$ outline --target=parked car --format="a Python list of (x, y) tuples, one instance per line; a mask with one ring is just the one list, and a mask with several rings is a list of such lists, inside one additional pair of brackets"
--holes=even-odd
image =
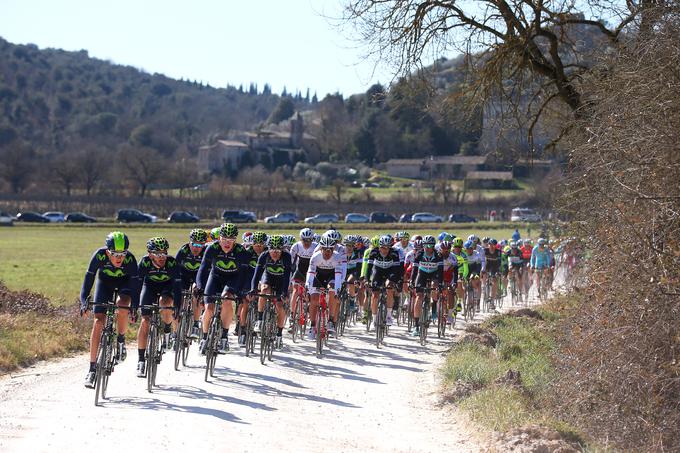
[(451, 214), (448, 218), (449, 223), (450, 222), (457, 223), (476, 223), (477, 219), (473, 217), (466, 214)]
[(294, 223), (298, 222), (298, 218), (295, 213), (287, 212), (279, 212), (273, 216), (269, 216), (264, 218), (264, 223)]
[(516, 222), (514, 221), (533, 222), (541, 222), (541, 216), (532, 209), (528, 208), (522, 208), (518, 207), (511, 210), (511, 221)]
[(49, 219), (50, 222), (56, 223), (60, 223), (65, 222), (65, 217), (63, 212), (53, 211), (49, 211), (51, 212), (47, 212), (43, 213), (43, 216)]
[(129, 223), (134, 222), (149, 223), (153, 223), (157, 220), (156, 216), (146, 213), (136, 209), (122, 209), (117, 211), (116, 220), (118, 222)]
[(369, 217), (371, 223), (390, 223), (397, 222), (397, 219), (392, 215), (388, 213), (382, 212), (372, 212)]
[(423, 212), (419, 213), (414, 213), (411, 219), (412, 223), (436, 223), (443, 222), (443, 217), (427, 212)]
[(12, 216), (7, 213), (3, 211), (0, 211), (0, 226), (12, 226), (13, 224), (13, 220)]
[(339, 217), (335, 214), (316, 214), (315, 216), (304, 218), (304, 223), (333, 223), (339, 221)]
[(50, 221), (49, 219), (38, 213), (34, 212), (26, 211), (28, 212), (18, 213), (16, 219), (17, 221), (28, 222), (45, 223), (49, 223)]
[(222, 215), (224, 222), (239, 223), (253, 223), (258, 221), (254, 213), (246, 211), (234, 210), (225, 210)]
[(167, 219), (168, 222), (173, 223), (195, 223), (200, 221), (200, 218), (191, 212), (185, 211), (173, 211)]
[(363, 214), (357, 213), (348, 213), (345, 217), (344, 221), (346, 222), (344, 223), (368, 223), (369, 221), (369, 217)]
[(401, 215), (399, 219), (399, 223), (410, 223), (411, 221), (412, 214), (410, 213), (405, 213)]
[(70, 213), (65, 216), (65, 221), (68, 222), (89, 223), (93, 223), (97, 221), (96, 218), (92, 217), (81, 212), (73, 212), (75, 213)]

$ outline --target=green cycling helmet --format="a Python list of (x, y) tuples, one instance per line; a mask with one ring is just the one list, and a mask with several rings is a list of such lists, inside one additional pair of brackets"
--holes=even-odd
[(167, 239), (163, 237), (152, 237), (147, 242), (147, 251), (150, 252), (167, 251), (169, 248), (169, 244)]
[(283, 249), (284, 245), (283, 237), (279, 235), (274, 235), (269, 238), (269, 248), (272, 249), (276, 249), (280, 250)]
[(452, 246), (455, 247), (463, 247), (463, 239), (460, 237), (456, 237), (452, 242)]
[(221, 225), (219, 229), (219, 236), (221, 237), (235, 239), (238, 235), (238, 228), (232, 223), (226, 223)]
[(264, 245), (267, 241), (267, 234), (263, 232), (259, 231), (255, 231), (257, 232), (254, 232), (251, 239), (254, 244), (260, 244)]
[(208, 236), (206, 232), (202, 229), (193, 229), (190, 233), (189, 237), (190, 241), (199, 243), (206, 242), (208, 238)]
[(220, 227), (217, 227), (210, 230), (210, 235), (209, 235), (211, 240), (216, 241), (219, 239)]
[(379, 247), (380, 237), (376, 235), (371, 238), (371, 243), (372, 247)]
[(127, 236), (123, 232), (115, 231), (108, 234), (105, 241), (105, 244), (108, 250), (114, 252), (126, 252), (129, 246), (129, 241)]

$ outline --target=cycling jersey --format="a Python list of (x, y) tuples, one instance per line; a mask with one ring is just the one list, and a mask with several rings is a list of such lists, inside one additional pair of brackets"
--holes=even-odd
[(250, 286), (251, 291), (256, 290), (261, 279), (264, 284), (269, 285), (277, 296), (282, 296), (287, 290), (291, 272), (291, 261), (290, 254), (284, 251), (278, 260), (274, 260), (269, 252), (264, 252), (259, 256)]
[(527, 263), (529, 263), (531, 258), (532, 251), (532, 247), (527, 245), (523, 245), (520, 249), (522, 253), (523, 260)]
[(440, 254), (433, 250), (432, 255), (426, 255), (424, 250), (418, 253), (414, 259), (412, 275), (411, 276), (411, 283), (415, 285), (417, 289), (421, 289), (425, 287), (428, 282), (433, 281), (440, 283), (442, 282), (443, 272), (443, 260)]
[(403, 246), (401, 242), (397, 242), (393, 247), (395, 249), (399, 250), (403, 253), (404, 257), (410, 252), (414, 249), (412, 244), (409, 242), (406, 247)]
[(467, 259), (467, 254), (463, 251), (461, 251), (460, 254), (456, 254), (453, 252), (450, 254), (455, 257), (457, 261), (458, 271), (458, 278), (467, 279), (469, 274), (469, 267)]
[(501, 260), (501, 253), (498, 249), (494, 248), (493, 254), (490, 249), (485, 249), (485, 261), (486, 261), (484, 270), (490, 274), (494, 275), (500, 272)]
[[(95, 282), (95, 277), (98, 276), (93, 301), (94, 303), (99, 304), (105, 303), (111, 301), (115, 289), (118, 289), (118, 294), (132, 297), (132, 304), (138, 298), (139, 292), (138, 267), (137, 262), (133, 254), (128, 252), (120, 268), (115, 267), (111, 262), (109, 257), (106, 252), (107, 248), (103, 247), (96, 250), (92, 257), (85, 275), (80, 294), (81, 306), (85, 306), (87, 298), (90, 294), (92, 287)], [(94, 313), (105, 313), (106, 307), (94, 307)]]
[[(157, 295), (168, 296), (173, 297), (173, 303), (178, 309), (181, 305), (181, 295), (182, 283), (180, 275), (180, 269), (174, 257), (168, 256), (163, 267), (160, 268), (156, 267), (149, 256), (145, 255), (140, 261), (138, 278), (142, 283), (140, 298), (143, 316), (147, 316), (152, 313), (143, 307), (155, 304)], [(133, 303), (132, 308), (136, 309), (137, 305)]]
[(292, 264), (295, 270), (293, 278), (298, 281), (303, 281), (305, 280), (310, 260), (315, 251), (317, 244), (314, 242), (306, 249), (302, 241), (297, 241), (291, 248), (290, 252)]
[(386, 280), (397, 282), (401, 280), (403, 272), (403, 267), (398, 253), (395, 249), (390, 249), (385, 257), (382, 255), (379, 248), (374, 248), (369, 255), (366, 274), (364, 276), (369, 278), (374, 287), (382, 286)]
[[(341, 264), (342, 277), (342, 281), (345, 281), (347, 272), (347, 258), (345, 246), (339, 243), (334, 246), (334, 251), (340, 256)], [(321, 251), (321, 246), (317, 245), (314, 251), (314, 253)]]
[(189, 243), (182, 245), (176, 255), (175, 259), (180, 269), (180, 274), (182, 281), (182, 285), (184, 289), (189, 289), (191, 283), (196, 281), (196, 277), (206, 248), (202, 247), (199, 255), (194, 255), (191, 251)]
[(335, 250), (329, 259), (325, 259), (321, 250), (313, 254), (310, 260), (309, 268), (306, 277), (306, 285), (311, 295), (319, 292), (315, 289), (328, 287), (329, 283), (333, 283), (332, 287), (339, 290), (342, 284), (342, 266), (343, 258)]
[(245, 282), (244, 278), (248, 273), (250, 257), (242, 245), (235, 243), (229, 252), (224, 252), (219, 242), (215, 242), (211, 246), (207, 248), (202, 261), (198, 272), (197, 287), (203, 290), (206, 297), (215, 296), (219, 296), (225, 289), (229, 292), (236, 293), (242, 288)]
[(442, 253), (443, 265), (443, 282), (447, 284), (451, 284), (456, 285), (458, 278), (458, 260), (456, 256), (450, 251), (445, 257)]
[(551, 260), (549, 252), (547, 248), (543, 246), (543, 250), (540, 250), (538, 245), (533, 248), (530, 260), (530, 266), (536, 269), (542, 269), (550, 267)]
[(351, 254), (347, 258), (347, 276), (353, 276), (357, 279), (360, 275), (363, 262), (363, 252), (357, 249), (353, 249)]
[(518, 268), (523, 266), (525, 262), (522, 252), (519, 248), (514, 248), (516, 249), (511, 249), (508, 253), (508, 258), (509, 264), (513, 269)]
[(482, 272), (486, 270), (485, 266), (486, 264), (484, 259), (484, 255), (480, 254), (477, 250), (473, 250), (473, 252), (467, 255), (467, 259), (469, 274), (474, 274), (478, 275)]

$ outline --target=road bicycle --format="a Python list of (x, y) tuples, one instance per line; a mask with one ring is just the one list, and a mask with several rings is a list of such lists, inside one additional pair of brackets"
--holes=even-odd
[(222, 305), (225, 300), (239, 301), (237, 297), (223, 295), (221, 296), (212, 296), (208, 299), (214, 300), (215, 304), (215, 310), (212, 317), (209, 322), (208, 332), (206, 340), (205, 349), (206, 360), (205, 381), (208, 382), (208, 377), (214, 377), (214, 371), (219, 348), (219, 343), (222, 338), (223, 330), (221, 317)]
[(277, 326), (277, 319), (276, 301), (281, 299), (279, 296), (268, 294), (257, 294), (256, 297), (266, 299), (261, 326), (260, 335), (260, 361), (263, 365), (267, 360), (271, 361), (275, 345)]
[(254, 354), (254, 350), (257, 334), (254, 330), (254, 326), (258, 316), (258, 307), (257, 299), (253, 298), (241, 303), (248, 303), (248, 306), (246, 314), (246, 319), (245, 332), (242, 331), (241, 334), (245, 334), (245, 354), (247, 358), (252, 354)]
[(296, 343), (298, 339), (303, 339), (306, 331), (308, 302), (309, 297), (304, 285), (297, 283), (294, 284), (290, 317), (291, 329), (291, 334), (293, 342)]
[(319, 307), (318, 307), (315, 321), (316, 337), (316, 352), (318, 357), (322, 357), (323, 351), (323, 347), (328, 345), (328, 327), (329, 315), (328, 292), (327, 288), (320, 288), (319, 291)]
[(429, 284), (424, 289), (422, 308), (422, 313), (420, 319), (420, 332), (419, 340), (421, 345), (424, 346), (426, 345), (427, 338), (429, 326), (431, 321), (431, 308), (432, 306), (431, 293), (433, 289)]
[(463, 307), (464, 319), (468, 322), (474, 320), (476, 309), (475, 293), (474, 287), (472, 284), (472, 280), (475, 276), (468, 276), (465, 282), (465, 291), (463, 303)]
[(174, 310), (173, 306), (167, 307), (163, 307), (159, 304), (161, 295), (157, 293), (154, 304), (142, 307), (151, 312), (149, 324), (149, 330), (147, 338), (147, 345), (145, 355), (146, 365), (147, 391), (152, 392), (153, 388), (156, 384), (157, 370), (164, 354), (163, 341), (164, 332), (162, 328), (162, 322), (160, 314), (162, 310)]
[(177, 331), (176, 330), (174, 348), (175, 352), (174, 365), (175, 370), (179, 370), (179, 364), (185, 367), (190, 347), (194, 340), (190, 337), (194, 322), (194, 312), (193, 307), (194, 293), (191, 291), (182, 291), (182, 297), (183, 301), (181, 310), (179, 316)]
[(105, 324), (101, 334), (96, 360), (95, 383), (95, 406), (99, 406), (100, 399), (106, 399), (106, 395), (109, 377), (113, 373), (115, 366), (118, 362), (117, 354), (114, 350), (117, 345), (117, 334), (114, 328), (116, 317), (116, 312), (118, 309), (129, 310), (129, 307), (119, 306), (116, 303), (118, 292), (115, 290), (111, 301), (104, 303), (96, 304), (88, 300), (88, 308), (102, 307), (106, 307), (106, 315)]
[(378, 297), (377, 311), (375, 319), (376, 341), (376, 347), (379, 348), (384, 344), (384, 337), (386, 336), (388, 328), (386, 320), (387, 316), (387, 285), (382, 285), (380, 292), (379, 299)]

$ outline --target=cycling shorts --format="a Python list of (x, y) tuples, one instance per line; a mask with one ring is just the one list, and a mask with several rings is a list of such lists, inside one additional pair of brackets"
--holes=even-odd
[(204, 289), (204, 303), (215, 303), (214, 297), (219, 296), (226, 292), (237, 294), (240, 289), (239, 286), (238, 273), (231, 274), (227, 277), (223, 277), (218, 274), (211, 272), (208, 278), (208, 280)]
[[(107, 279), (97, 278), (95, 285), (93, 302), (96, 304), (102, 304), (112, 301), (114, 292), (118, 288), (118, 295), (132, 296), (132, 289), (129, 277), (123, 277), (125, 278)], [(106, 313), (106, 307), (94, 307), (93, 311), (95, 314)]]
[(385, 284), (388, 280), (392, 283), (392, 287), (395, 289), (400, 285), (395, 285), (397, 280), (397, 276), (392, 273), (379, 272), (374, 274), (373, 278), (371, 280), (371, 289), (375, 291), (381, 289)]
[(433, 282), (437, 284), (440, 283), (435, 272), (430, 274), (423, 272), (419, 272), (416, 278), (415, 282), (416, 292), (420, 293), (424, 292), (425, 287), (429, 284)]
[(171, 280), (163, 283), (145, 283), (141, 289), (140, 298), (141, 312), (143, 316), (150, 316), (152, 311), (148, 308), (144, 308), (156, 303), (158, 294), (164, 297), (168, 296), (173, 297), (173, 284)]
[(309, 287), (309, 294), (316, 294), (320, 293), (319, 288), (329, 288), (334, 289), (335, 277), (335, 269), (321, 269), (317, 268), (317, 272), (313, 280), (311, 289)]

